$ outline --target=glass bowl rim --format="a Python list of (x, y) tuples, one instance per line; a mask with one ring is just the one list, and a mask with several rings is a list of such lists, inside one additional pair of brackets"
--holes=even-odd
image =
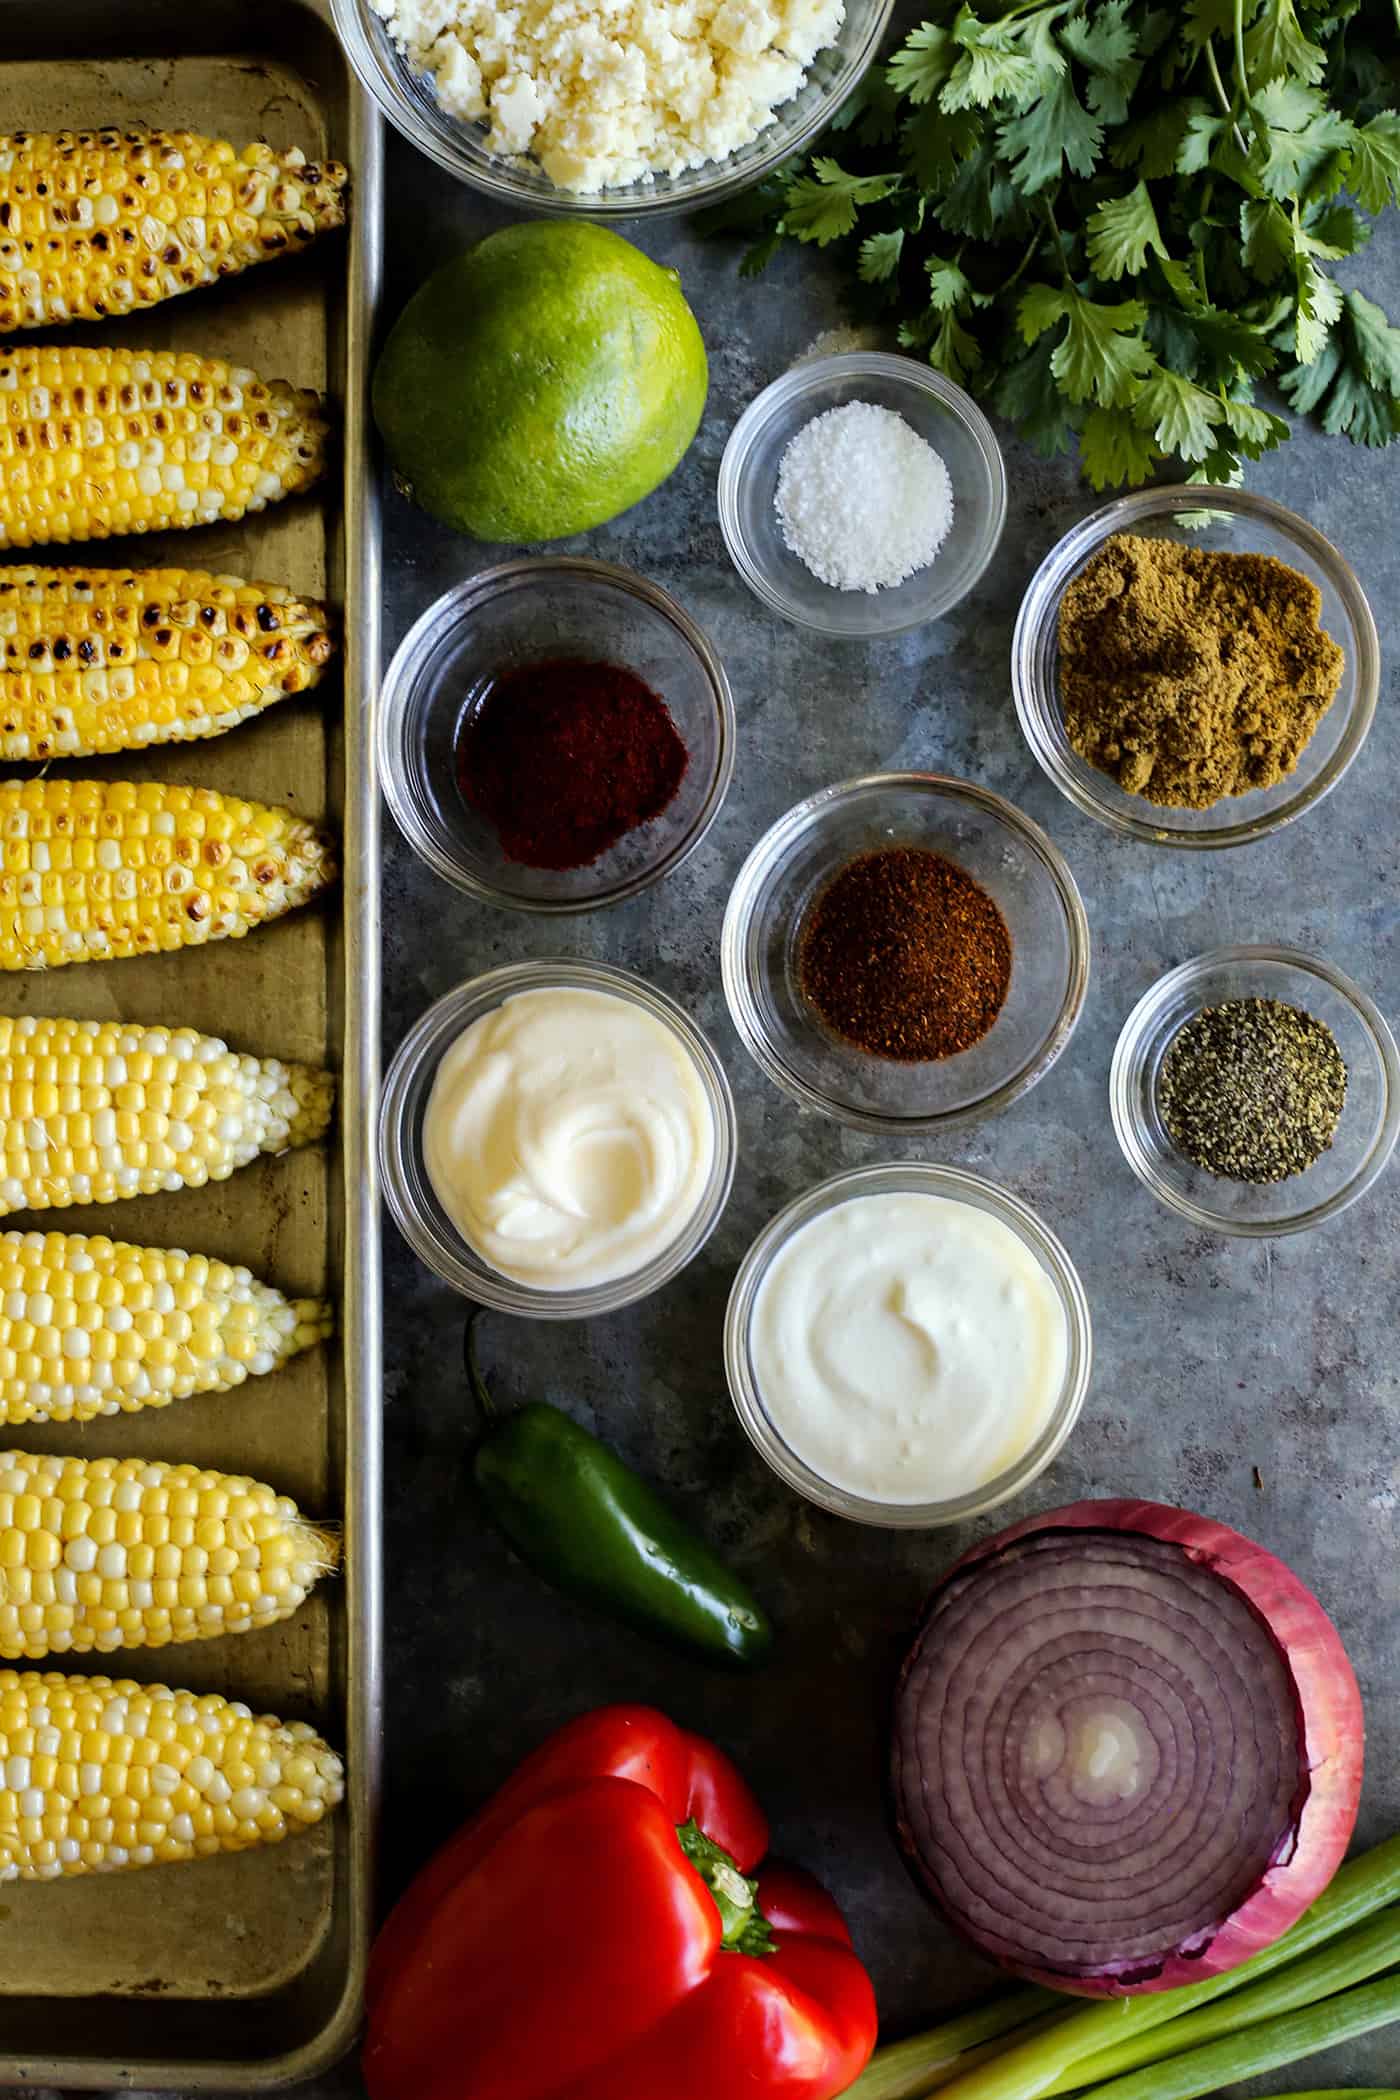
[[(881, 1136), (915, 1136), (952, 1129), (993, 1116), (1030, 1091), (1055, 1064), (1071, 1040), (1084, 1006), (1091, 974), (1092, 938), (1087, 912), (1068, 861), (1039, 825), (999, 794), (956, 776), (909, 770), (859, 775), (820, 790), (792, 806), (766, 829), (745, 858), (729, 891), (721, 933), (721, 978), (731, 1021), (747, 1052), (767, 1078), (800, 1103), (846, 1126)], [(813, 828), (827, 809), (869, 792), (890, 788), (968, 803), (1000, 822), (1045, 866), (1064, 913), (1069, 951), (1068, 983), (1058, 1013), (1033, 1056), (997, 1086), (956, 1108), (908, 1117), (843, 1105), (790, 1069), (776, 1054), (748, 987), (744, 959), (747, 937), (757, 905), (759, 886), (791, 843)]]
[[(365, 19), (368, 0), (330, 0), (334, 26), (354, 72), (384, 118), (421, 153), (459, 181), (507, 205), (558, 219), (579, 216), (614, 220), (675, 215), (717, 204), (757, 183), (787, 159), (804, 149), (829, 123), (866, 74), (888, 30), (896, 0), (868, 0), (871, 12), (866, 32), (851, 54), (845, 80), (838, 93), (817, 93), (804, 120), (738, 169), (733, 158), (705, 162), (675, 179), (681, 190), (648, 196), (643, 182), (590, 194), (554, 189), (545, 177), (539, 192), (513, 177), (510, 160), (481, 148), (481, 166), (447, 145), (419, 113), (393, 68), (384, 63), (377, 43)], [(781, 129), (780, 117), (758, 134)]]
[[(1110, 1111), (1120, 1150), (1135, 1176), (1161, 1203), (1203, 1230), (1243, 1238), (1277, 1238), (1310, 1229), (1353, 1205), (1383, 1173), (1400, 1135), (1400, 1056), (1389, 1024), (1369, 996), (1352, 978), (1324, 958), (1288, 945), (1230, 944), (1206, 951), (1159, 975), (1136, 1002), (1124, 1022), (1115, 1045), (1109, 1077)], [(1374, 1052), (1384, 1087), (1384, 1108), (1377, 1137), (1352, 1176), (1331, 1197), (1274, 1220), (1236, 1218), (1200, 1204), (1173, 1187), (1156, 1171), (1141, 1139), (1141, 1117), (1138, 1102), (1144, 1051), (1165, 1008), (1180, 990), (1200, 985), (1215, 970), (1259, 963), (1281, 965), (1325, 982), (1353, 1011)]]
[[(472, 574), (442, 592), (406, 630), (382, 677), (376, 709), (375, 738), (382, 792), (397, 829), (415, 855), (438, 876), (460, 892), (497, 907), (541, 917), (570, 917), (625, 902), (674, 872), (702, 842), (719, 815), (732, 783), (737, 751), (737, 718), (731, 688), (721, 659), (703, 629), (668, 591), (629, 567), (580, 556), (520, 556)], [(413, 686), (430, 664), (446, 633), (454, 634), (477, 607), (551, 576), (566, 576), (634, 598), (667, 621), (695, 662), (710, 693), (718, 726), (718, 759), (707, 792), (692, 824), (658, 861), (601, 890), (575, 898), (531, 898), (483, 879), (446, 851), (423, 827), (407, 793), (397, 746)]]
[[(976, 588), (1000, 544), (1007, 512), (1008, 488), (1004, 456), (992, 425), (970, 393), (931, 367), (903, 354), (857, 349), (799, 361), (767, 385), (746, 405), (730, 432), (721, 457), (717, 487), (719, 522), (726, 549), (740, 578), (763, 604), (796, 627), (843, 641), (865, 641), (907, 633), (947, 615)], [(751, 467), (756, 444), (780, 411), (832, 379), (855, 379), (874, 376), (938, 400), (968, 432), (986, 469), (988, 503), (969, 573), (958, 593), (933, 611), (921, 610), (897, 621), (873, 624), (869, 629), (853, 630), (791, 606), (783, 594), (775, 590), (752, 555), (740, 522), (739, 494)], [(869, 601), (873, 612), (880, 602), (878, 593)]]
[[(1029, 1203), (1002, 1185), (968, 1169), (930, 1161), (897, 1160), (844, 1169), (791, 1198), (767, 1222), (748, 1247), (735, 1274), (725, 1313), (724, 1362), (733, 1406), (752, 1444), (772, 1470), (800, 1495), (831, 1513), (879, 1528), (895, 1530), (943, 1527), (976, 1518), (1022, 1492), (1054, 1462), (1080, 1418), (1090, 1382), (1093, 1363), (1093, 1324), (1087, 1295), (1076, 1267), (1060, 1239)], [(757, 1381), (751, 1374), (749, 1335), (758, 1293), (775, 1257), (803, 1225), (847, 1199), (889, 1192), (927, 1192), (970, 1203), (998, 1218), (1027, 1246), (1048, 1274), (1066, 1311), (1067, 1359), (1063, 1384), (1047, 1428), (1018, 1462), (977, 1489), (947, 1501), (913, 1504), (879, 1502), (828, 1483), (785, 1443), (764, 1412)]]
[[(1041, 769), (1073, 805), (1117, 833), (1167, 848), (1204, 851), (1232, 848), (1268, 836), (1307, 812), (1340, 782), (1360, 751), (1376, 713), (1380, 680), (1380, 646), (1373, 613), (1359, 579), (1339, 549), (1313, 525), (1282, 503), (1249, 490), (1177, 483), (1157, 485), (1116, 497), (1071, 526), (1040, 561), (1023, 596), (1014, 627), (1011, 649), (1011, 683), (1020, 728)], [(1039, 644), (1057, 618), (1063, 591), (1084, 560), (1111, 535), (1153, 518), (1215, 509), (1270, 525), (1321, 568), (1344, 607), (1352, 632), (1353, 695), (1341, 739), (1319, 774), (1270, 812), (1203, 831), (1173, 828), (1168, 809), (1155, 821), (1114, 807), (1096, 785), (1087, 785), (1067, 766), (1061, 751), (1057, 704), (1041, 683), (1035, 666)]]
[[(422, 1013), (399, 1042), (386, 1071), (381, 1092), (378, 1146), (386, 1207), (409, 1248), (427, 1268), (469, 1301), (525, 1317), (558, 1320), (598, 1316), (640, 1301), (668, 1283), (697, 1255), (719, 1222), (731, 1193), (737, 1158), (737, 1117), (726, 1072), (709, 1038), (678, 1001), (630, 970), (590, 959), (554, 956), (498, 965), (447, 990)], [(497, 1273), (480, 1257), (482, 1273), (469, 1268), (456, 1249), (464, 1240), (445, 1241), (410, 1198), (404, 1162), (410, 1150), (405, 1110), (414, 1087), (471, 1019), (493, 1010), (516, 992), (562, 987), (592, 989), (622, 996), (656, 1018), (691, 1056), (714, 1119), (714, 1150), (706, 1190), (683, 1230), (645, 1266), (600, 1284), (549, 1292)]]

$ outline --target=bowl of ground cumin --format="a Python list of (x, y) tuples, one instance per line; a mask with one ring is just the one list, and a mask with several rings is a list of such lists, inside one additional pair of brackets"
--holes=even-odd
[(755, 845), (730, 892), (721, 945), (723, 981), (732, 1019), (745, 1046), (766, 1075), (801, 1103), (853, 1128), (908, 1137), (996, 1113), (1037, 1084), (1067, 1045), (1082, 1007), (1089, 974), (1089, 928), (1070, 867), (1040, 828), (1003, 799), (975, 785), (940, 775), (906, 772), (865, 776), (824, 790), (791, 809)]
[(1119, 832), (1163, 845), (1202, 849), (1246, 844), (1292, 821), (1329, 792), (1357, 756), (1374, 716), (1379, 685), (1379, 645), (1368, 602), (1349, 564), (1322, 534), (1283, 505), (1241, 490), (1177, 486), (1143, 490), (1106, 504), (1067, 533), (1041, 563), (1023, 601), (1012, 643), (1012, 681), (1021, 727), (1039, 763), (1071, 802)]

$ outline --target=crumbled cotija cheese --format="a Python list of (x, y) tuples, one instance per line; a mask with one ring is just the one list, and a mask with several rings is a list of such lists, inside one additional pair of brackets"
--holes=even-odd
[(532, 154), (557, 186), (586, 194), (723, 158), (753, 139), (797, 91), (815, 54), (833, 41), (844, 16), (844, 0), (370, 0), (414, 68), (432, 73), (440, 106), (454, 116), (487, 124), (489, 148), (503, 155)]
[(896, 585), (932, 563), (952, 524), (954, 505), (950, 477), (942, 457), (896, 412), (871, 403), (853, 402), (818, 414), (792, 437), (781, 456), (774, 503), (785, 543), (819, 580), (839, 590), (873, 592)]

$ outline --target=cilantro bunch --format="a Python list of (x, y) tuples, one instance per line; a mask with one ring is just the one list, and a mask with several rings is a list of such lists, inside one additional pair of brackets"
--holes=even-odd
[(1341, 289), (1328, 266), (1362, 248), (1375, 215), (1400, 197), (1400, 0), (1193, 0), (1159, 7), (1134, 0), (1026, 0), (999, 8), (936, 0), (926, 20), (838, 116), (839, 147), (780, 174), (722, 216), (759, 234), (742, 267), (758, 271), (784, 239), (846, 245), (870, 299), (899, 316), (899, 342), (981, 396), (1047, 456), (1076, 442), (1093, 486), (1144, 482), (1168, 461), (1195, 480), (1224, 484), (1289, 435), (1289, 422), (1255, 398), (1259, 387), (1363, 445), (1384, 445), (1400, 434), (1400, 332), (1362, 291)]

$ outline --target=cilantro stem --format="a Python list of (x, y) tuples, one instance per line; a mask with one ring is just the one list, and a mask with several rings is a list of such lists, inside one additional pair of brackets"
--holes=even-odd
[[(1037, 253), (1042, 239), (1042, 234), (1038, 230), (1031, 238), (1019, 261), (1009, 275), (1002, 280), (991, 296), (998, 297), (1010, 290), (1021, 277)], [(1400, 6), (1400, 0), (1396, 0), (1396, 4)]]
[[(1207, 39), (1204, 48), (1208, 68), (1213, 88), (1222, 113), (1231, 122), (1237, 148), (1243, 156), (1248, 150), (1247, 142), (1237, 119), (1235, 102), (1227, 95), (1215, 54), (1213, 39)], [(1400, 0), (1394, 0), (1394, 4), (1400, 7)]]
[(1044, 206), (1062, 276), (1066, 286), (1073, 291), (1075, 285), (1070, 271), (1059, 226), (1056, 217), (1052, 199), (1047, 197), (1044, 201)]
[(1236, 76), (1237, 94), (1245, 109), (1253, 116), (1253, 110), (1244, 45), (1244, 0), (1234, 0), (1233, 13), (1233, 36)]

